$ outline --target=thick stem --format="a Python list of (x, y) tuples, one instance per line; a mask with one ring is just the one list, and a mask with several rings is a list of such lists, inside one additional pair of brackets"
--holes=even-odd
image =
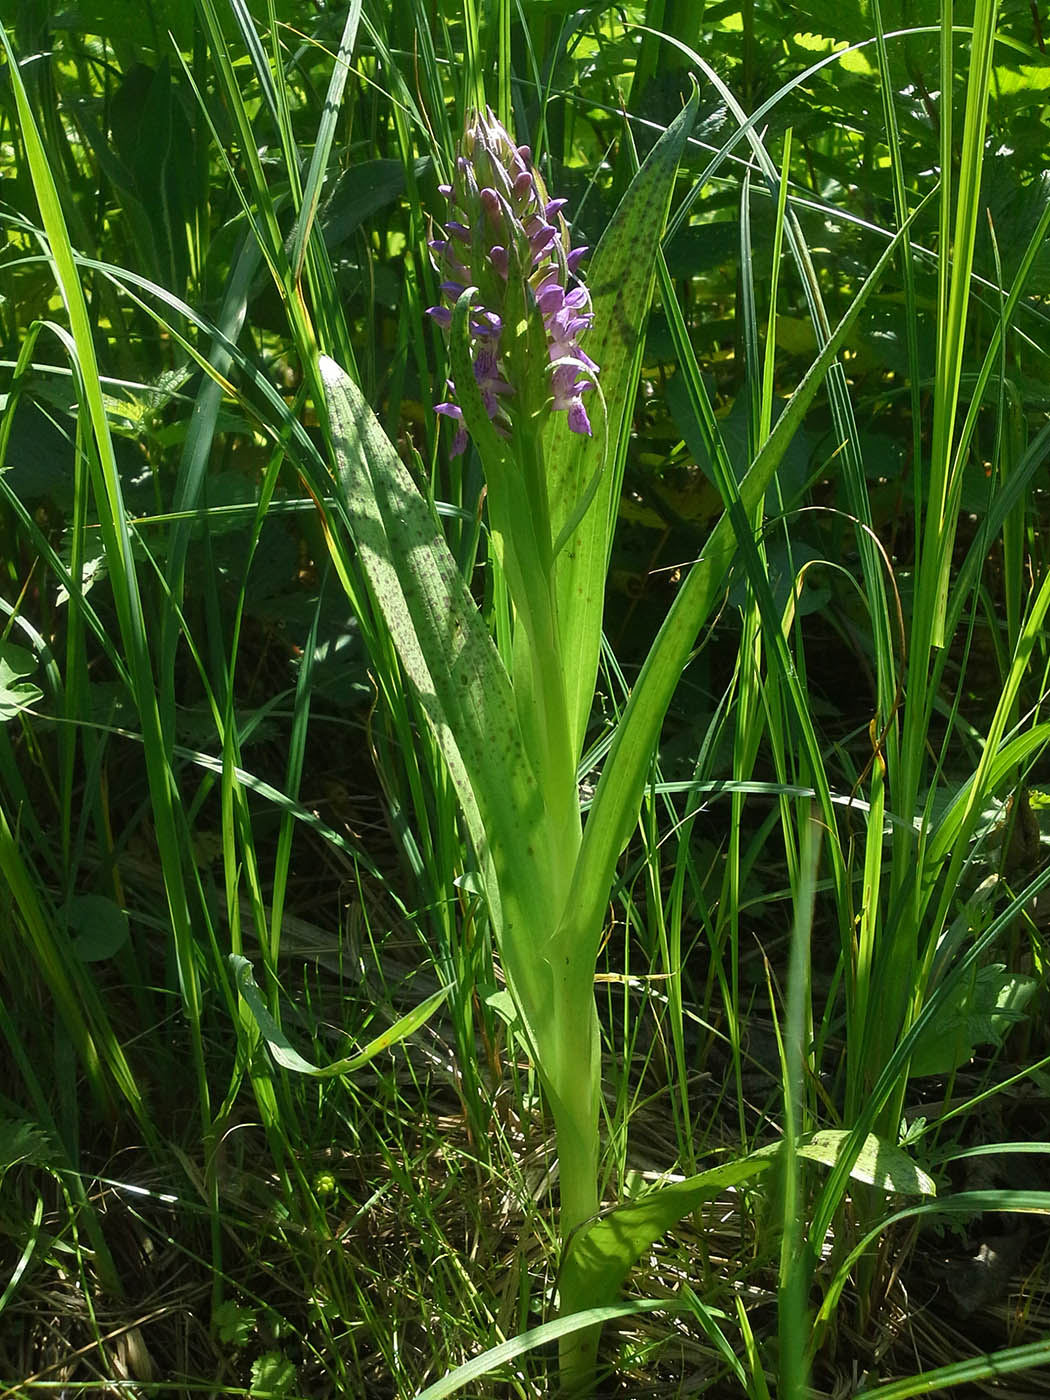
[[(560, 1202), (559, 1228), (563, 1257), (574, 1231), (595, 1216), (599, 1207), (598, 1175), (601, 1074), (599, 1029), (593, 991), (593, 970), (584, 977), (578, 970), (567, 969), (560, 988), (553, 1028), (558, 1042), (551, 1057), (554, 1071), (548, 1086), (556, 1127), (559, 1170)], [(582, 1397), (590, 1393), (594, 1384), (600, 1327), (593, 1326), (564, 1337), (559, 1346), (560, 1376), (565, 1395)], [(570, 1315), (590, 1305), (590, 1300), (561, 1291), (560, 1315)]]

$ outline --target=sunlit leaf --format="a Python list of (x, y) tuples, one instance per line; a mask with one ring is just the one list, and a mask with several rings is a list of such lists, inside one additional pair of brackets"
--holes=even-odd
[(37, 703), (43, 696), (43, 692), (34, 684), (23, 679), (37, 670), (37, 662), (33, 653), (12, 643), (0, 642), (0, 723), (10, 720), (23, 710)]
[[(713, 1168), (685, 1180), (658, 1186), (640, 1199), (618, 1207), (594, 1223), (581, 1228), (571, 1240), (560, 1276), (562, 1299), (569, 1299), (573, 1308), (613, 1303), (630, 1269), (647, 1250), (680, 1220), (723, 1192), (752, 1180), (773, 1166), (780, 1152), (780, 1144), (773, 1144), (746, 1157)], [(935, 1194), (935, 1183), (900, 1148), (869, 1135), (849, 1171), (852, 1178), (895, 1194)], [(814, 1134), (797, 1145), (798, 1156), (827, 1167), (835, 1166), (850, 1135), (843, 1130), (825, 1130)]]
[(234, 971), (237, 986), (275, 1061), (284, 1068), (303, 1075), (324, 1078), (353, 1073), (419, 1029), (448, 996), (449, 988), (441, 988), (371, 1041), (358, 1053), (321, 1068), (299, 1054), (267, 1008), (253, 976), (250, 961), (239, 955), (230, 955), (229, 962)]

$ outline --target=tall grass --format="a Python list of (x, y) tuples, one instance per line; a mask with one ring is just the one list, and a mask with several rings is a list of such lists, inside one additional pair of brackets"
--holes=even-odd
[[(876, 1337), (916, 1259), (916, 1297), (932, 1232), (1046, 1212), (1026, 1163), (1046, 1134), (1012, 1105), (1013, 1086), (1041, 1082), (1045, 977), (1039, 893), (1046, 724), (1045, 311), (1039, 298), (1050, 207), (984, 232), (1011, 84), (1043, 71), (1034, 44), (993, 2), (899, 29), (881, 6), (835, 17), (850, 47), (815, 56), (776, 16), (748, 7), (741, 63), (725, 18), (675, 4), (569, 14), (504, 1), (432, 8), (351, 4), (344, 14), (201, 1), (196, 38), (149, 9), (98, 36), (2, 30), (9, 97), (2, 142), (11, 293), (0, 310), (8, 375), (0, 414), (0, 1026), (11, 1064), (0, 1167), (13, 1183), (15, 1270), (0, 1297), (0, 1329), (39, 1308), (55, 1285), (105, 1385), (124, 1365), (146, 1392), (217, 1375), (220, 1386), (437, 1397), (483, 1382), (533, 1396), (554, 1385), (545, 1347), (558, 1340), (574, 1385), (605, 1321), (601, 1359), (625, 1395), (650, 1382), (676, 1394), (687, 1368), (754, 1396), (830, 1390), (845, 1352), (867, 1372), (860, 1392), (897, 1397), (1018, 1372), (1037, 1377), (1049, 1349), (1018, 1326), (977, 1357), (893, 1354), (880, 1371)], [(487, 100), (597, 242), (658, 138), (683, 130), (682, 158), (647, 229), (657, 282), (650, 326), (635, 305), (628, 335), (596, 327), (609, 403), (626, 405), (598, 477), (565, 431), (545, 443), (569, 502), (597, 479), (602, 513), (578, 608), (564, 568), (556, 602), (569, 641), (561, 661), (573, 760), (557, 779), (583, 834), (570, 880), (584, 949), (571, 1030), (598, 1023), (579, 1152), (556, 1094), (576, 1076), (583, 1052), (553, 1073), (541, 1037), (521, 1033), (504, 994), (530, 975), (529, 952), (508, 948), (485, 891), (485, 857), (495, 844), (464, 792), (359, 548), (361, 503), (332, 468), (346, 459), (345, 424), (332, 417), (330, 358), (375, 419), (517, 684), (524, 673), (510, 624), (523, 611), (493, 538), (499, 507), (474, 455), (455, 465), (430, 409), (450, 371), (445, 343), (423, 314), (439, 298), (427, 216), (470, 112)], [(633, 512), (661, 506), (677, 580), (619, 659), (598, 626), (608, 570), (619, 571)], [(204, 1322), (180, 1357), (157, 1323), (139, 1323), (133, 1254), (113, 1226), (117, 1203), (138, 1239), (171, 1239), (202, 1287)], [(614, 317), (633, 259), (610, 241), (596, 259), (595, 308)], [(47, 1351), (4, 1340), (3, 1383), (32, 1392), (47, 1383)], [(864, 680), (828, 701), (832, 636)], [(107, 1330), (115, 1314), (135, 1319), (140, 1350), (117, 1355)], [(689, 141), (682, 128), (674, 128), (690, 74), (704, 97)], [(38, 489), (32, 465), (58, 453), (58, 483)], [(144, 104), (137, 162), (128, 101)], [(553, 1110), (563, 1163), (559, 1182), (546, 1112)]]

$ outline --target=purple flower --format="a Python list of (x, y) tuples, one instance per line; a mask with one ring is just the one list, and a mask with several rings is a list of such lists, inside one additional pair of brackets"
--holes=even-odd
[[(576, 273), (587, 248), (572, 248), (562, 212), (568, 201), (549, 198), (540, 176), (532, 167), (529, 147), (517, 145), (491, 112), (474, 115), (461, 142), (452, 184), (438, 187), (451, 206), (443, 225), (444, 236), (430, 239), (446, 304), (428, 308), (428, 313), (447, 331), (451, 325), (451, 309), (468, 284), (479, 290), (472, 304), (469, 325), (474, 373), (488, 415), (502, 435), (507, 435), (512, 424), (508, 401), (520, 396), (523, 385), (514, 381), (513, 361), (519, 375), (530, 372), (514, 356), (504, 332), (512, 269), (521, 269), (526, 303), (538, 308), (546, 338), (549, 369), (547, 387), (554, 411), (565, 411), (570, 431), (590, 435), (591, 427), (581, 394), (594, 387), (599, 367), (583, 352), (578, 341), (594, 320), (589, 295)], [(449, 381), (449, 400), (435, 405), (435, 411), (456, 421), (458, 426), (452, 449), (454, 455), (464, 450), (468, 438), (461, 406), (455, 402), (455, 386)]]
[[(474, 375), (489, 417), (503, 437), (507, 435), (509, 420), (499, 400), (514, 393), (511, 387), (503, 377), (498, 356), (493, 350), (479, 346), (473, 361)], [(435, 412), (453, 419), (459, 424), (450, 454), (455, 457), (464, 451), (469, 437), (464, 426), (462, 409), (452, 400), (435, 404)], [(450, 379), (447, 386), (450, 392), (455, 393), (454, 383)]]

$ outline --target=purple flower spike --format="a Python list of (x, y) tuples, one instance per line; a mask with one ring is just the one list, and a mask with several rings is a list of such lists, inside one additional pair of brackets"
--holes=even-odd
[(498, 356), (492, 350), (480, 350), (475, 358), (474, 365), (474, 373), (490, 419), (496, 419), (499, 410), (498, 397), (513, 395), (513, 390), (502, 375)]
[[(451, 205), (443, 236), (429, 241), (442, 277), (441, 294), (454, 304), (468, 284), (479, 288), (468, 321), (474, 374), (487, 414), (502, 437), (510, 434), (514, 401), (535, 382), (536, 369), (523, 355), (520, 306), (535, 306), (547, 340), (550, 401), (553, 410), (566, 412), (569, 430), (589, 436), (592, 428), (581, 396), (597, 382), (598, 366), (581, 349), (579, 341), (594, 319), (588, 292), (578, 279), (578, 268), (587, 248), (572, 248), (563, 214), (567, 200), (550, 198), (539, 175), (532, 168), (530, 147), (517, 145), (489, 109), (471, 119), (457, 154), (453, 184), (438, 186)], [(466, 448), (467, 432), (454, 384), (449, 383), (449, 400), (435, 406), (435, 411), (458, 424), (452, 450), (454, 456)], [(428, 314), (447, 331), (451, 325), (451, 308), (444, 305), (428, 308)], [(512, 265), (526, 284), (515, 289), (509, 282)], [(513, 314), (507, 339), (505, 312), (509, 296)], [(530, 406), (538, 403), (533, 388)]]

